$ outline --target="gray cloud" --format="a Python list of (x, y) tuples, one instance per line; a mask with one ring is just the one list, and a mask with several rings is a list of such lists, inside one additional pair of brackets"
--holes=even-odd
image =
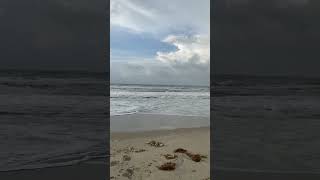
[[(158, 84), (170, 84), (209, 85), (210, 43), (210, 37), (209, 33), (210, 27), (210, 17), (209, 0), (193, 1), (195, 0), (178, 0), (172, 1), (168, 0), (158, 1), (139, 0), (135, 1), (125, 0), (111, 0), (111, 27), (116, 26), (126, 28), (135, 33), (146, 33), (155, 35), (157, 37), (163, 38), (163, 42), (176, 46), (177, 50), (170, 52), (157, 52), (152, 60), (148, 61), (122, 62), (112, 62), (111, 67), (111, 82), (116, 83)], [(174, 32), (179, 32), (179, 34), (173, 33)]]
[(114, 83), (137, 84), (164, 84), (187, 85), (209, 85), (210, 63), (210, 51), (209, 36), (177, 36), (171, 35), (164, 39), (165, 42), (175, 45), (178, 49), (176, 51), (168, 52), (158, 52), (154, 60), (129, 62), (112, 62), (111, 67), (111, 82)]
[(169, 84), (176, 85), (209, 85), (209, 72), (207, 67), (203, 67), (201, 72), (201, 67), (197, 66), (193, 67), (188, 65), (181, 65), (174, 67), (172, 67), (166, 64), (161, 63), (161, 64), (156, 63), (138, 62), (133, 63), (115, 62), (111, 62), (111, 83), (132, 84), (158, 84), (171, 85)]

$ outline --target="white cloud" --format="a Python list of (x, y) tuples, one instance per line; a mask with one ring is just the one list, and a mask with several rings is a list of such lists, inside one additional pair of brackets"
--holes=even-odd
[(186, 63), (187, 64), (194, 64), (199, 65), (203, 64), (207, 65), (209, 64), (210, 56), (210, 37), (208, 36), (197, 35), (191, 36), (179, 35), (177, 36), (173, 35), (169, 35), (162, 41), (171, 44), (175, 46), (176, 46), (177, 50), (169, 53), (159, 52), (157, 54), (157, 59), (161, 61), (161, 62), (168, 63), (172, 65), (182, 64)]
[(210, 43), (209, 36), (180, 36), (171, 35), (164, 39), (165, 42), (175, 45), (178, 50), (166, 53), (162, 52), (158, 52), (154, 60), (127, 62), (111, 62), (111, 83), (122, 83), (153, 84), (169, 84), (192, 85), (209, 85), (210, 69)]
[(151, 21), (154, 20), (154, 13), (139, 6), (133, 3), (135, 1), (117, 0), (111, 0), (110, 7), (110, 12), (111, 18), (110, 16), (111, 26), (112, 29), (112, 26), (118, 26), (130, 29), (131, 30), (139, 32), (144, 30), (143, 29), (142, 25), (146, 24)]
[[(175, 46), (176, 50), (169, 52), (157, 52), (152, 59), (147, 60), (119, 62), (111, 61), (111, 83), (146, 84), (159, 84), (202, 85), (209, 85), (210, 73), (210, 37), (209, 33), (210, 29), (210, 0), (163, 0), (159, 1), (141, 0), (111, 0), (111, 29), (115, 26), (124, 28), (135, 33), (146, 33), (155, 35), (164, 42)], [(178, 31), (179, 35), (175, 35)]]
[(118, 26), (130, 29), (130, 30), (138, 32), (146, 32), (155, 34), (182, 30), (191, 29), (199, 33), (208, 33), (210, 28), (210, 0), (163, 0), (159, 1), (151, 0), (111, 0), (110, 12), (111, 16), (111, 26)]

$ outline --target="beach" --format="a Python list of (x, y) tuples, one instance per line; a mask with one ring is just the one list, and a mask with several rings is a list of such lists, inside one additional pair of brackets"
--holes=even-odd
[[(208, 87), (182, 86), (139, 85), (113, 85), (111, 87), (110, 132), (110, 179), (117, 180), (126, 180), (130, 179), (143, 180), (166, 180), (170, 179), (197, 180), (204, 180), (210, 178), (210, 144), (209, 91)], [(175, 152), (178, 148), (187, 152)], [(200, 157), (200, 159), (195, 159), (195, 157)]]
[[(200, 127), (198, 128), (181, 128), (170, 130), (138, 131), (140, 132), (112, 132), (111, 135), (110, 150), (111, 154), (110, 159), (110, 179), (115, 179), (119, 180), (124, 179), (136, 179), (165, 180), (169, 179), (198, 180), (210, 179), (210, 131), (209, 127)], [(198, 162), (193, 161), (189, 156), (184, 153), (174, 153), (174, 151), (179, 148), (184, 149), (193, 154), (199, 154), (203, 158)], [(175, 170), (160, 170), (158, 167), (168, 162), (176, 163)], [(166, 159), (166, 155), (170, 154), (172, 159)], [(152, 142), (157, 142), (153, 144)]]

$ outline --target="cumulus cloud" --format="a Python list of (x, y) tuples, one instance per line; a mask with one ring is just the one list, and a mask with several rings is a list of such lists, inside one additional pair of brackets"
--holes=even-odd
[(116, 62), (111, 63), (111, 82), (131, 84), (132, 83), (145, 84), (169, 84), (192, 85), (209, 85), (210, 69), (209, 70), (210, 59), (210, 43), (209, 36), (203, 36), (197, 35), (195, 36), (171, 35), (162, 40), (177, 47), (177, 50), (170, 52), (158, 52), (153, 61)]
[(177, 50), (172, 52), (158, 52), (157, 55), (157, 59), (161, 61), (161, 62), (168, 63), (172, 65), (186, 64), (190, 64), (201, 65), (201, 64), (208, 65), (210, 57), (210, 41), (209, 36), (205, 36), (197, 35), (191, 36), (179, 35), (177, 36), (173, 35), (169, 35), (162, 41), (171, 44), (175, 46), (176, 46)]
[[(111, 62), (111, 83), (141, 84), (163, 84), (196, 85), (209, 85), (210, 69), (210, 37), (209, 33), (210, 29), (210, 0), (202, 0), (198, 1), (192, 0), (164, 0), (160, 1), (140, 0), (111, 0), (111, 6), (110, 10), (111, 16), (111, 31), (113, 27), (120, 27), (134, 33), (145, 34), (143, 33), (152, 34), (161, 41), (175, 47), (175, 51), (165, 52), (158, 51), (152, 59), (147, 60), (128, 60), (124, 62), (114, 61)], [(140, 57), (133, 57), (136, 59)]]

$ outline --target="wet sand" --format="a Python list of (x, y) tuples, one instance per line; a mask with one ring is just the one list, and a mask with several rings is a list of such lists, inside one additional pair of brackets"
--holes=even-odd
[(207, 127), (211, 126), (210, 125), (210, 117), (202, 116), (197, 116), (175, 115), (150, 114), (138, 113), (140, 114), (132, 114), (116, 116), (110, 116), (110, 132), (136, 132), (141, 131), (162, 130), (167, 130), (181, 128)]

